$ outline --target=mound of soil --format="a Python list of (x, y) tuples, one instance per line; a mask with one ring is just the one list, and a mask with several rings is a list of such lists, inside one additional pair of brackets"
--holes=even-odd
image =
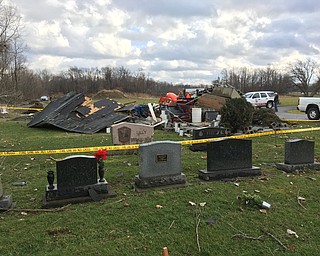
[(127, 97), (124, 93), (119, 90), (108, 90), (104, 89), (93, 95), (92, 96), (93, 99), (100, 99), (105, 98), (118, 99), (127, 98)]

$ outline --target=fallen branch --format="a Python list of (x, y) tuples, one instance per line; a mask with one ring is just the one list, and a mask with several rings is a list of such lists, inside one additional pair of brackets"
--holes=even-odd
[(276, 241), (277, 241), (278, 244), (281, 245), (284, 250), (288, 250), (288, 247), (283, 244), (279, 239), (272, 234), (268, 232), (267, 231), (262, 229), (261, 231), (266, 234), (272, 238)]
[(239, 237), (240, 237), (251, 240), (259, 240), (261, 241), (263, 237), (263, 235), (256, 237), (252, 237), (245, 234), (236, 234), (232, 236), (232, 238)]
[(175, 220), (173, 220), (168, 229), (172, 229), (171, 228), (173, 225), (174, 224)]
[(47, 209), (32, 209), (16, 208), (11, 208), (7, 209), (3, 208), (0, 208), (0, 211), (9, 212), (57, 212), (62, 211), (69, 207), (70, 206), (72, 205), (70, 204), (68, 204), (64, 206), (59, 208)]
[(200, 212), (196, 217), (196, 238), (198, 250), (200, 253), (201, 251), (199, 239), (199, 232), (200, 216)]
[(301, 203), (299, 198), (300, 198), (299, 194), (300, 190), (298, 190), (297, 197), (297, 201), (300, 206), (306, 210), (307, 210), (306, 207), (304, 207)]
[(109, 203), (109, 205), (119, 203), (127, 199), (123, 198), (114, 202)]

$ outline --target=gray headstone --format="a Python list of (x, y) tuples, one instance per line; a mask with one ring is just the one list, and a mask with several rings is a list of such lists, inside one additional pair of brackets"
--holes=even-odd
[(185, 184), (186, 182), (185, 176), (182, 172), (181, 157), (181, 144), (177, 142), (165, 141), (159, 142), (154, 142), (142, 144), (139, 149), (140, 160), (139, 164), (140, 168), (139, 174), (136, 178), (136, 182), (135, 183), (137, 187), (144, 188), (161, 186), (179, 184)]
[(286, 141), (285, 144), (285, 164), (303, 164), (314, 163), (314, 141), (309, 140), (295, 139), (294, 140)]
[(243, 176), (247, 176), (260, 175), (261, 173), (260, 168), (252, 166), (252, 141), (243, 139), (224, 139), (209, 143), (207, 153), (207, 170), (199, 170), (199, 177), (206, 180), (215, 179), (234, 178)]
[(151, 142), (153, 138), (154, 131), (154, 127), (149, 125), (132, 123), (124, 122), (118, 124), (112, 125), (112, 137), (113, 143), (114, 145), (129, 144), (139, 144)]
[(57, 184), (59, 195), (74, 193), (77, 187), (79, 187), (94, 184), (97, 182), (97, 162), (94, 156), (71, 156), (64, 159), (60, 160), (56, 162), (57, 180)]
[(0, 177), (0, 208), (4, 209), (8, 209), (12, 207), (12, 203), (13, 203), (12, 199), (12, 195), (4, 195), (3, 193), (3, 189), (1, 179), (1, 175)]

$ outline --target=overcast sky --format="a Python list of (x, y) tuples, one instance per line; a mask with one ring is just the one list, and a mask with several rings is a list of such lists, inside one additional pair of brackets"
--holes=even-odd
[(33, 70), (46, 69), (53, 73), (66, 70), (71, 66), (84, 67), (123, 66), (134, 72), (141, 70), (155, 80), (188, 84), (210, 83), (218, 77), (224, 68), (243, 67), (263, 67), (271, 65), (281, 68), (285, 65), (296, 60), (311, 57), (318, 61), (320, 50), (320, 0), (152, 0), (10, 0), (18, 9), (24, 25), (24, 38), (29, 48), (27, 54), (29, 66)]

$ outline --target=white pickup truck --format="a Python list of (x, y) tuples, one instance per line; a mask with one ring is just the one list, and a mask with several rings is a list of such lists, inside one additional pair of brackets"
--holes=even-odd
[(298, 110), (306, 113), (309, 120), (319, 120), (320, 116), (320, 112), (319, 108), (320, 104), (320, 98), (314, 97), (299, 97), (298, 105), (297, 108)]

